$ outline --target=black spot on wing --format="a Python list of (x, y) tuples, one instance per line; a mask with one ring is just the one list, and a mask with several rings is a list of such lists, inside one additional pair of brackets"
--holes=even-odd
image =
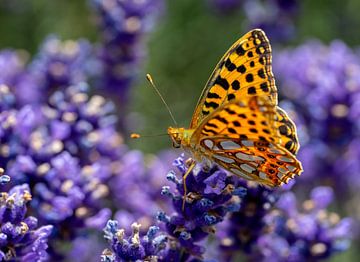
[(258, 72), (258, 76), (264, 79), (266, 78), (266, 77), (265, 73), (263, 69), (260, 69)]
[(245, 55), (246, 51), (244, 49), (240, 44), (236, 49), (236, 53), (240, 56), (241, 56)]
[(234, 80), (231, 85), (234, 90), (239, 90), (240, 88), (240, 84), (238, 80)]
[(208, 98), (222, 98), (216, 93), (208, 92), (207, 97)]
[(204, 105), (208, 108), (210, 107), (215, 109), (220, 105), (217, 103), (213, 102), (209, 102), (205, 101)]
[(250, 83), (254, 81), (254, 78), (252, 74), (250, 73), (246, 75), (246, 80), (249, 84)]
[(230, 101), (234, 99), (235, 97), (235, 95), (233, 94), (228, 94), (227, 97), (228, 101)]
[(207, 123), (206, 126), (215, 128), (219, 128), (218, 127), (216, 124), (212, 123)]
[(225, 90), (228, 90), (229, 88), (229, 84), (227, 80), (223, 78), (220, 77), (222, 76), (218, 76), (216, 79), (214, 84), (216, 84), (220, 86)]
[(236, 134), (237, 133), (235, 129), (231, 128), (228, 128), (228, 132), (234, 134)]
[(225, 118), (218, 116), (217, 116), (214, 118), (225, 124), (228, 124), (228, 122)]
[(255, 87), (251, 86), (253, 87), (249, 87), (248, 90), (248, 94), (256, 94), (256, 90)]
[(236, 69), (236, 65), (235, 64), (231, 62), (230, 58), (228, 58), (225, 62), (225, 66), (228, 70), (229, 71), (231, 72)]
[(206, 110), (202, 110), (202, 114), (204, 115), (208, 115), (210, 112)]
[(230, 114), (232, 115), (236, 114), (236, 112), (228, 108), (226, 108), (225, 111)]
[(246, 67), (244, 65), (240, 65), (237, 69), (238, 72), (242, 73), (242, 74), (246, 72)]
[(268, 92), (269, 90), (268, 85), (265, 81), (264, 83), (260, 84), (260, 88), (261, 88), (263, 92)]

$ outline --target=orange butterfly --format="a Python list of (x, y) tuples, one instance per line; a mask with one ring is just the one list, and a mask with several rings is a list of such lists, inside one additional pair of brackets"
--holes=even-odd
[(270, 43), (263, 31), (258, 28), (249, 32), (234, 43), (221, 59), (204, 88), (194, 112), (189, 129), (168, 127), (168, 132), (175, 147), (181, 147), (192, 154), (195, 160), (190, 166), (184, 177), (184, 181), (195, 165), (195, 161), (200, 162), (204, 161), (214, 162), (235, 175), (269, 186), (280, 186), (302, 172), (302, 166), (295, 156), (299, 148), (299, 144), (296, 132), (296, 127), (285, 111), (277, 106), (277, 91), (271, 65), (272, 60)]

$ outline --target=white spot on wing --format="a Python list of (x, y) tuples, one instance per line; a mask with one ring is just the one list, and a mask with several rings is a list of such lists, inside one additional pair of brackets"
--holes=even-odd
[(213, 157), (217, 159), (226, 163), (233, 163), (236, 162), (232, 159), (224, 156), (214, 154)]
[(282, 173), (287, 173), (288, 171), (288, 170), (282, 167), (279, 167), (278, 170)]
[(210, 149), (212, 149), (214, 144), (213, 141), (212, 141), (208, 139), (204, 140), (204, 142), (205, 146), (209, 148)]
[(280, 155), (284, 155), (284, 152), (278, 149), (274, 148), (270, 148), (267, 150), (271, 153), (280, 154)]
[(246, 179), (252, 180), (252, 178), (246, 174), (237, 169), (233, 168), (231, 168), (230, 171), (233, 172), (233, 173), (238, 175)]
[(224, 141), (221, 141), (220, 143), (221, 147), (225, 150), (237, 149), (241, 147), (240, 145), (232, 141), (228, 140)]
[(294, 160), (285, 156), (277, 156), (277, 159), (281, 161), (288, 162), (286, 163), (290, 163), (294, 162)]
[(247, 172), (252, 173), (255, 169), (255, 168), (247, 164), (244, 164), (240, 165), (241, 168)]
[(266, 173), (262, 172), (259, 172), (259, 176), (260, 178), (265, 180), (266, 178), (267, 180), (267, 176)]
[(250, 155), (240, 152), (239, 152), (235, 154), (236, 157), (241, 160), (248, 161), (264, 161), (264, 158), (257, 156)]
[(284, 174), (280, 172), (278, 174), (277, 172), (277, 177), (281, 180), (283, 178)]
[(294, 166), (290, 165), (286, 167), (291, 171), (293, 171), (297, 168)]
[(245, 140), (241, 141), (242, 144), (247, 147), (253, 147), (254, 146), (254, 142), (250, 140)]

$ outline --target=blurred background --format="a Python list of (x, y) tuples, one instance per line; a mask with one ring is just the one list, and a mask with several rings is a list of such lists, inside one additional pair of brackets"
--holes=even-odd
[[(131, 89), (131, 101), (127, 106), (128, 112), (136, 112), (126, 119), (140, 116), (141, 124), (134, 123), (134, 129), (130, 130), (147, 134), (162, 134), (172, 122), (166, 109), (160, 104), (160, 100), (145, 80), (145, 73), (151, 73), (160, 90), (174, 113), (179, 125), (188, 126), (194, 109), (203, 87), (217, 62), (230, 45), (251, 28), (265, 24), (275, 32), (267, 33), (274, 49), (300, 45), (309, 39), (317, 39), (327, 45), (335, 39), (340, 39), (353, 48), (359, 44), (360, 38), (358, 31), (360, 20), (357, 14), (360, 4), (357, 0), (320, 2), (308, 0), (302, 1), (254, 1), (228, 0), (209, 0), (197, 1), (185, 0), (183, 1), (166, 1), (166, 10), (161, 11), (155, 25), (151, 29), (151, 33), (146, 36), (145, 54), (136, 81)], [(35, 55), (46, 36), (56, 34), (61, 39), (72, 39), (85, 38), (95, 42), (101, 37), (98, 33), (94, 13), (88, 1), (57, 1), (50, 3), (44, 0), (23, 2), (19, 0), (9, 1), (5, 0), (1, 2), (0, 18), (1, 48), (23, 49), (31, 55)], [(154, 152), (170, 146), (167, 138), (153, 138), (137, 141), (131, 141), (130, 146), (149, 152)], [(279, 2), (284, 9), (276, 25), (271, 25), (278, 15), (271, 2)], [(269, 2), (267, 6), (261, 6), (262, 10), (254, 3), (264, 3)], [(275, 52), (274, 60), (278, 59)]]
[[(333, 1), (291, 0), (252, 1), (248, 0), (209, 0), (153, 1), (151, 8), (146, 6), (136, 14), (145, 19), (140, 26), (136, 20), (127, 22), (128, 29), (134, 33), (114, 39), (108, 37), (116, 26), (116, 12), (105, 19), (99, 19), (98, 1), (1, 0), (0, 5), (0, 49), (15, 49), (27, 64), (46, 49), (44, 42), (51, 34), (63, 40), (72, 39), (86, 39), (95, 47), (105, 42), (105, 49), (109, 52), (108, 56), (100, 51), (100, 56), (107, 57), (110, 66), (114, 67), (111, 55), (117, 56), (115, 44), (125, 45), (137, 41), (136, 48), (126, 51), (125, 63), (130, 63), (133, 67), (126, 70), (119, 68), (122, 79), (114, 77), (106, 80), (122, 87), (104, 90), (96, 79), (98, 63), (88, 63), (89, 79), (93, 79), (91, 92), (103, 94), (113, 100), (117, 108), (116, 114), (121, 120), (119, 125), (130, 148), (153, 154), (172, 146), (167, 136), (133, 140), (127, 139), (129, 133), (136, 132), (148, 135), (165, 133), (168, 126), (173, 125), (170, 116), (158, 97), (146, 81), (145, 74), (150, 72), (159, 89), (172, 110), (180, 126), (188, 127), (194, 109), (203, 87), (219, 59), (232, 43), (252, 28), (262, 27), (267, 34), (273, 47), (273, 69), (277, 83), (281, 104), (290, 114), (297, 124), (301, 145), (299, 156), (303, 163), (305, 171), (294, 188), (300, 199), (306, 198), (312, 186), (325, 185), (334, 187), (336, 200), (331, 207), (342, 215), (354, 217), (359, 222), (360, 214), (360, 138), (360, 51), (358, 47), (360, 43), (360, 15), (360, 0)], [(334, 257), (333, 261), (355, 261), (360, 254), (358, 233), (356, 228), (354, 235), (356, 239), (349, 251)]]

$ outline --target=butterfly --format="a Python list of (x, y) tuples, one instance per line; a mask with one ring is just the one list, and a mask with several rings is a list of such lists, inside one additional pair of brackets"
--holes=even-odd
[(182, 147), (185, 151), (189, 151), (195, 160), (189, 167), (184, 177), (184, 188), (186, 193), (186, 177), (194, 167), (197, 162), (208, 162), (215, 163), (237, 176), (268, 186), (273, 187), (282, 185), (302, 172), (302, 167), (296, 156), (299, 146), (295, 125), (284, 110), (278, 106), (276, 85), (272, 70), (272, 53), (270, 43), (264, 32), (258, 28), (247, 33), (232, 45), (218, 63), (203, 90), (194, 112), (189, 129), (169, 127), (168, 133), (172, 140), (174, 147)]

